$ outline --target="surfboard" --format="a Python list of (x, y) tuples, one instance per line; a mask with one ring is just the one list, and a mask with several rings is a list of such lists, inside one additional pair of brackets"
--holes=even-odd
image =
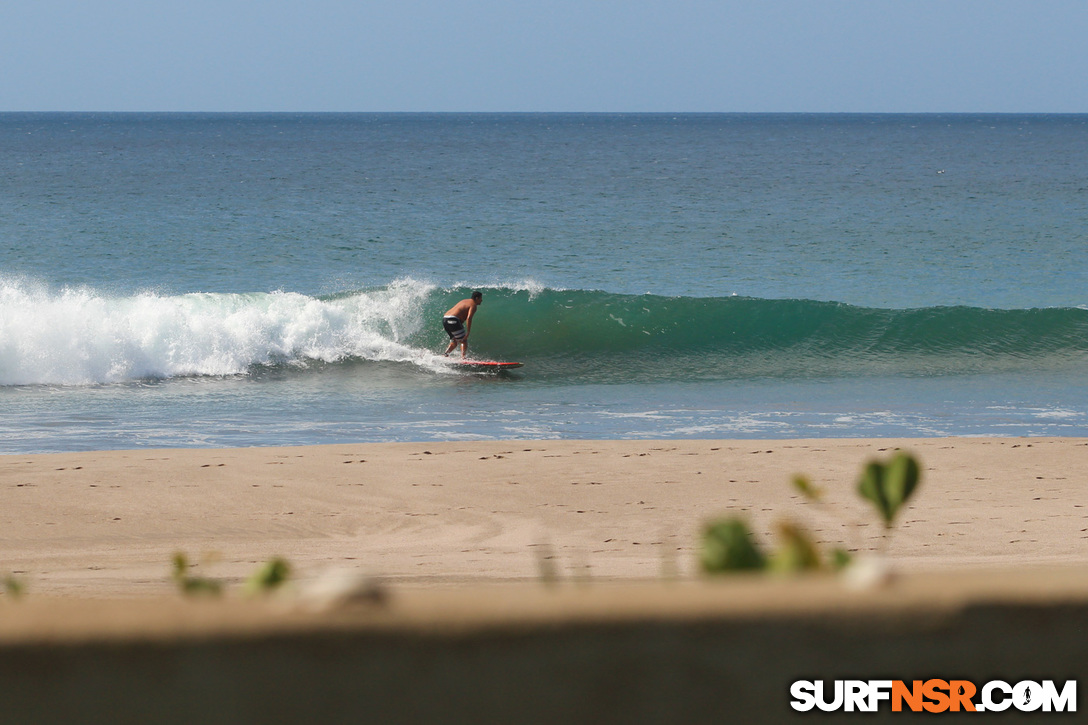
[(457, 362), (462, 368), (477, 372), (495, 372), (523, 367), (523, 363), (519, 362), (490, 361), (470, 360), (462, 360)]

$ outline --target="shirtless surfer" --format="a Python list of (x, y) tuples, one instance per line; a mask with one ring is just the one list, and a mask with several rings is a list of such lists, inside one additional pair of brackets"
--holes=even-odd
[(443, 317), (443, 326), (450, 338), (450, 343), (443, 355), (447, 356), (459, 344), (461, 348), (462, 359), (466, 356), (468, 338), (471, 330), (472, 320), (478, 307), (482, 302), (482, 293), (475, 290), (469, 298), (462, 300), (452, 307)]

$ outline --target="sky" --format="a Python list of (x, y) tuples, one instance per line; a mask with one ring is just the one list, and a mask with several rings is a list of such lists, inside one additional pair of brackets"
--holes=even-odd
[(169, 0), (13, 0), (0, 9), (0, 111), (377, 111), (746, 112), (1088, 112), (1088, 0)]

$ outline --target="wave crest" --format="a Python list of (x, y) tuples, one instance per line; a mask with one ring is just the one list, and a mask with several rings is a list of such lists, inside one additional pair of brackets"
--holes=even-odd
[[(706, 298), (616, 294), (598, 291), (553, 289), (526, 282), (504, 287), (484, 287), (484, 304), (474, 324), (470, 350), (478, 357), (526, 361), (534, 378), (617, 382), (669, 378), (733, 378), (871, 374), (918, 375), (997, 371), (1083, 363), (1088, 347), (1088, 310), (1077, 308), (994, 310), (966, 307), (935, 307), (906, 310), (866, 308), (831, 302), (730, 297)], [(471, 286), (446, 289), (404, 278), (383, 286), (318, 298), (290, 292), (112, 296), (87, 288), (52, 290), (24, 281), (0, 281), (0, 385), (109, 383), (151, 378), (240, 375), (262, 365), (304, 367), (312, 362), (405, 361), (433, 370), (443, 369), (435, 354), (447, 342), (438, 319), (453, 302), (470, 294)]]
[(430, 290), (426, 285), (396, 283), (384, 288), (327, 299), (286, 292), (239, 294), (199, 293), (170, 296), (149, 293), (117, 298), (89, 289), (64, 289), (56, 292), (24, 282), (0, 283), (0, 385), (57, 384), (73, 385), (183, 376), (218, 376), (242, 374), (258, 365), (301, 364), (307, 361), (337, 362), (350, 358), (401, 360), (414, 358), (419, 352), (404, 342), (418, 332), (422, 320), (418, 311)]

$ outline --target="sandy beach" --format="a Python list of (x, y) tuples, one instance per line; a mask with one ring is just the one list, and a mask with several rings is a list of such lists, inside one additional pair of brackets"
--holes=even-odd
[[(358, 722), (691, 722), (780, 722), (793, 716), (788, 689), (796, 679), (968, 677), (976, 682), (1082, 678), (1088, 649), (1078, 632), (1088, 616), (1088, 525), (1085, 439), (954, 439), (895, 440), (661, 441), (512, 441), (382, 444), (289, 448), (150, 450), (0, 456), (0, 576), (11, 572), (24, 586), (23, 597), (0, 596), (0, 695), (12, 722)], [(841, 545), (861, 557), (880, 553), (894, 575), (861, 590), (828, 573), (795, 578), (745, 575), (708, 579), (696, 564), (703, 524), (724, 514), (746, 517), (762, 546), (772, 547), (778, 522), (802, 524), (825, 550)], [(855, 491), (861, 465), (901, 450), (915, 454), (924, 469), (921, 486), (891, 537)], [(291, 597), (257, 601), (242, 594), (242, 580), (274, 555), (290, 561), (297, 590)], [(170, 579), (171, 557), (180, 550), (196, 564), (190, 572), (227, 585), (219, 599), (184, 598)], [(303, 593), (336, 572), (370, 576), (362, 598), (353, 602), (307, 599)], [(820, 505), (805, 501), (789, 482), (794, 473), (804, 473), (825, 495)]]
[[(13, 572), (35, 596), (129, 597), (171, 594), (170, 561), (174, 551), (187, 552), (196, 573), (236, 584), (273, 555), (287, 558), (302, 581), (336, 568), (363, 572), (397, 585), (440, 586), (535, 580), (545, 576), (583, 580), (647, 580), (696, 577), (700, 527), (718, 515), (744, 515), (762, 544), (773, 547), (776, 522), (800, 521), (826, 547), (842, 546), (862, 554), (880, 550), (898, 568), (908, 571), (1086, 563), (1088, 554), (1088, 441), (1077, 439), (952, 439), (896, 440), (678, 441), (520, 441), (341, 445), (300, 448), (146, 450), (0, 456), (0, 571)], [(920, 489), (890, 537), (855, 489), (862, 464), (873, 458), (886, 458), (899, 449), (913, 453), (924, 467)], [(826, 495), (822, 506), (806, 502), (789, 483), (794, 473), (805, 473)]]

